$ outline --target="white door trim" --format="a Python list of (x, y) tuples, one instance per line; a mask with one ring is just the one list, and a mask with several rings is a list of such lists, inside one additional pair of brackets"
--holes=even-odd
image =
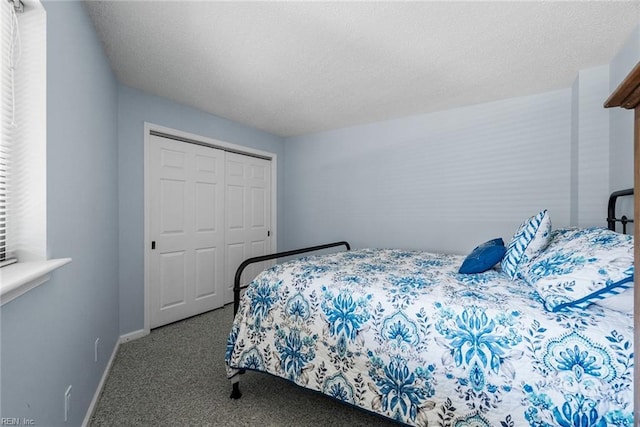
[(149, 224), (150, 206), (150, 180), (149, 176), (150, 170), (149, 160), (150, 154), (150, 135), (152, 131), (175, 137), (182, 140), (191, 140), (200, 144), (237, 153), (269, 159), (271, 163), (271, 227), (270, 252), (276, 252), (277, 244), (277, 154), (231, 143), (210, 138), (150, 123), (145, 121), (144, 126), (144, 248), (144, 333), (148, 334), (150, 330), (150, 306), (149, 295), (150, 291), (149, 274), (149, 256), (150, 228)]

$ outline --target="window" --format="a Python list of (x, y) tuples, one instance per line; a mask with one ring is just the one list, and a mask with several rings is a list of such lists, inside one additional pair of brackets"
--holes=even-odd
[(2, 57), (0, 63), (2, 67), (0, 72), (2, 95), (0, 151), (0, 267), (9, 263), (8, 259), (11, 258), (7, 236), (7, 222), (8, 212), (7, 198), (10, 191), (8, 187), (11, 156), (10, 152), (11, 142), (14, 138), (12, 131), (15, 127), (15, 91), (14, 76), (15, 64), (19, 59), (19, 33), (16, 13), (13, 3), (5, 2), (0, 5), (1, 17), (0, 27), (1, 31)]
[(0, 85), (2, 99), (0, 110), (0, 253), (2, 257), (14, 256), (19, 262), (0, 267), (0, 306), (48, 280), (48, 273), (67, 263), (70, 259), (47, 260), (46, 255), (46, 36), (46, 12), (38, 0), (0, 0)]
[(14, 256), (22, 262), (46, 260), (46, 15), (42, 6), (37, 0), (0, 0), (0, 37), (2, 56), (0, 60), (0, 78), (2, 93), (0, 143), (0, 260)]

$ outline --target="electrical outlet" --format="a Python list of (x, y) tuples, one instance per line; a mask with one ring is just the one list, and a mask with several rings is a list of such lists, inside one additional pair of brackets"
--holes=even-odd
[(98, 357), (99, 351), (98, 353), (99, 340), (101, 339), (97, 338), (96, 338), (95, 342), (94, 351), (94, 362), (98, 362)]
[(68, 421), (70, 409), (70, 400), (72, 387), (73, 386), (69, 385), (65, 392), (64, 397), (64, 419), (65, 423)]

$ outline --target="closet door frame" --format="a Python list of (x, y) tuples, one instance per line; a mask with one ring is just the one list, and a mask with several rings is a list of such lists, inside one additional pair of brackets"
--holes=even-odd
[(150, 139), (151, 133), (161, 134), (169, 138), (173, 137), (177, 140), (191, 141), (195, 143), (240, 154), (268, 159), (271, 163), (271, 228), (270, 245), (269, 252), (277, 252), (277, 154), (210, 138), (150, 123), (145, 121), (144, 126), (144, 249), (144, 330), (142, 336), (147, 335), (150, 331), (150, 324), (151, 310), (150, 303), (149, 256), (151, 241), (151, 236), (149, 220), (151, 211), (150, 190)]

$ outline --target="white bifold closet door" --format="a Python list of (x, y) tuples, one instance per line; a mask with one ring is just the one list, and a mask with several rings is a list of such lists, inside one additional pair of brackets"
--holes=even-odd
[[(179, 141), (150, 134), (149, 159), (149, 189), (150, 210), (148, 219), (151, 240), (148, 247), (148, 265), (150, 326), (154, 328), (214, 309), (233, 301), (233, 277), (238, 266), (246, 257), (264, 254), (270, 252), (271, 166), (268, 160), (232, 153), (219, 149)], [(262, 266), (257, 266), (244, 276), (253, 278)]]
[[(270, 253), (271, 195), (271, 162), (264, 159), (231, 153), (226, 153), (225, 198), (226, 214), (225, 234), (226, 256), (225, 281), (225, 303), (233, 302), (233, 283), (236, 271), (241, 262), (248, 258)], [(248, 266), (243, 272), (241, 283), (245, 284), (252, 280), (261, 271), (273, 262), (261, 262)]]

